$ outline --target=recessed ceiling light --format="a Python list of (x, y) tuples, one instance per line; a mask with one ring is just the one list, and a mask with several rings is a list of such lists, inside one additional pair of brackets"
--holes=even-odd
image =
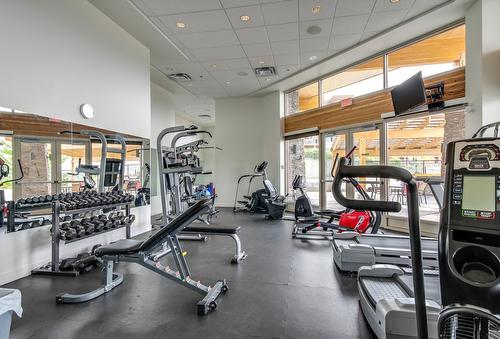
[(311, 10), (313, 14), (316, 14), (320, 12), (321, 8), (321, 6), (319, 5), (315, 5), (317, 6), (313, 6)]
[(392, 4), (397, 4), (401, 1), (399, 0), (390, 0), (388, 1)]
[(217, 64), (211, 64), (210, 67), (215, 68), (217, 67)]
[(183, 22), (176, 22), (176, 27), (179, 28), (185, 28), (186, 26), (187, 25)]
[(315, 55), (313, 55), (309, 57), (309, 60), (312, 61), (316, 60), (318, 57)]
[(227, 84), (225, 85), (228, 85), (232, 83), (229, 81), (224, 82)]
[(271, 78), (266, 78), (267, 83), (268, 82), (271, 81)]
[(312, 35), (316, 35), (322, 32), (322, 28), (318, 26), (314, 25), (310, 26), (306, 29), (307, 33)]
[(284, 70), (287, 72), (290, 72), (290, 68), (288, 68)]
[(239, 76), (246, 76), (249, 74), (247, 72), (241, 71), (237, 73)]
[(259, 59), (258, 64), (262, 65), (266, 63), (265, 62), (264, 60), (260, 60)]
[(246, 22), (250, 21), (251, 19), (252, 18), (248, 15), (241, 15), (240, 18), (241, 21)]

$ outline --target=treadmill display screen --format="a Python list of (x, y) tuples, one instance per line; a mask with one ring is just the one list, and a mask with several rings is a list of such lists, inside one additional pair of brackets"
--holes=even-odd
[(496, 213), (496, 203), (497, 199), (496, 194), (496, 176), (491, 176), (463, 175), (463, 182), (462, 205), (462, 215), (466, 217), (482, 219), (495, 219)]

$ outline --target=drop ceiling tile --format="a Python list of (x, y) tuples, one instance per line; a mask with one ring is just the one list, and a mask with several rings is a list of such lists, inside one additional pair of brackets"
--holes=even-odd
[(253, 27), (237, 29), (236, 33), (241, 44), (246, 44), (261, 43), (268, 42), (268, 39), (266, 29), (263, 25), (259, 27)]
[(339, 0), (336, 8), (335, 17), (351, 16), (358, 15), (369, 14), (371, 13), (375, 3), (375, 0)]
[(239, 43), (238, 39), (232, 30), (228, 30), (224, 31), (202, 32), (197, 33), (183, 34), (179, 34), (175, 36), (182, 44), (188, 48), (199, 48), (220, 47), (225, 46), (238, 45)]
[(223, 61), (220, 60), (216, 61), (210, 61), (202, 62), (201, 64), (205, 69), (206, 70), (210, 72), (212, 71), (219, 70), (228, 70), (228, 66), (226, 65), (226, 61)]
[[(316, 63), (322, 59), (326, 56), (326, 52), (324, 51), (310, 51), (312, 52), (301, 53), (300, 56), (300, 64), (302, 67), (310, 65)], [(312, 60), (311, 61), (311, 57), (316, 57)]]
[(261, 5), (266, 25), (271, 25), (295, 22), (298, 20), (298, 5), (297, 0), (291, 1), (285, 1), (265, 4)]
[(269, 55), (270, 56), (265, 56), (253, 57), (249, 58), (250, 63), (253, 69), (254, 68), (270, 66), (274, 66), (275, 65), (274, 61), (273, 56)]
[[(261, 11), (260, 6), (248, 6), (244, 7), (230, 8), (226, 10), (227, 15), (230, 21), (234, 28), (243, 28), (257, 26), (264, 26), (264, 20)], [(243, 15), (249, 15), (251, 19), (245, 22), (239, 18)]]
[[(329, 36), (331, 32), (332, 26), (332, 19), (321, 19), (323, 20), (306, 21), (300, 22), (300, 38), (302, 39), (307, 38), (311, 38), (325, 36)], [(320, 28), (321, 31), (317, 34), (312, 34), (308, 33), (307, 29), (313, 26), (316, 26)]]
[(221, 8), (219, 0), (205, 0), (201, 1), (197, 0), (167, 0), (169, 1), (161, 0), (144, 0), (140, 1), (134, 0), (133, 1), (141, 9), (145, 7), (141, 4), (145, 5), (146, 9), (145, 13), (149, 15), (165, 15), (179, 13), (183, 13), (195, 11), (202, 11), (215, 9), (219, 9)]
[(158, 68), (162, 71), (167, 74), (174, 73), (187, 73), (191, 75), (195, 74), (206, 74), (205, 70), (200, 64), (196, 63), (184, 63), (180, 64), (169, 64), (159, 65)]
[(330, 41), (329, 50), (341, 50), (349, 47), (359, 42), (361, 38), (361, 34), (349, 34), (345, 35), (336, 35), (332, 36)]
[(294, 64), (292, 65), (288, 65), (278, 66), (277, 69), (278, 75), (281, 77), (285, 77), (294, 73), (299, 70), (299, 66), (298, 64)]
[(316, 51), (327, 50), (329, 42), (329, 37), (315, 37), (317, 38), (301, 39), (300, 42), (300, 49), (301, 53), (305, 53), (309, 51)]
[(274, 55), (274, 58), (276, 65), (281, 66), (281, 65), (285, 65), (298, 64), (299, 62), (299, 55), (297, 54), (283, 54), (281, 55)]
[(366, 25), (370, 15), (360, 15), (358, 16), (352, 16), (335, 18), (333, 23), (332, 34), (333, 35), (360, 34), (363, 33)]
[(200, 61), (221, 60), (242, 58), (246, 56), (241, 46), (229, 46), (227, 47), (208, 48), (202, 49), (192, 49), (191, 51), (194, 56)]
[(256, 0), (221, 0), (222, 4), (224, 8), (238, 7), (254, 5), (258, 5), (260, 1)]
[[(221, 71), (217, 71), (211, 72), (211, 75), (220, 83), (224, 85), (228, 81), (233, 82), (231, 83), (236, 84), (236, 82), (252, 82), (252, 79), (255, 79), (255, 77), (252, 69), (241, 69), (243, 70)], [(242, 76), (237, 73), (239, 73), (243, 72), (247, 74), (246, 76)]]
[(384, 30), (389, 28), (401, 22), (404, 18), (407, 12), (405, 9), (400, 11), (378, 12), (371, 15), (365, 28), (365, 32), (370, 32)]
[(274, 55), (283, 54), (288, 54), (299, 53), (299, 41), (297, 40), (293, 40), (289, 41), (285, 41), (273, 42), (271, 44), (271, 48), (273, 52)]
[(243, 48), (245, 52), (248, 57), (263, 56), (272, 54), (271, 49), (269, 45), (269, 43), (261, 43), (259, 44), (255, 44), (243, 45)]
[[(175, 34), (202, 32), (233, 29), (223, 10), (215, 10), (217, 11), (212, 11), (180, 14), (164, 16), (159, 17), (159, 18), (169, 31)], [(176, 22), (182, 22), (186, 24), (186, 28), (176, 28)]]
[[(334, 13), (337, 2), (337, 0), (299, 0), (299, 16), (301, 21), (308, 20), (314, 20), (330, 18), (334, 16)], [(319, 13), (313, 13), (311, 9), (315, 6), (319, 6), (320, 10)]]
[(412, 6), (415, 1), (416, 0), (401, 0), (397, 3), (391, 3), (390, 1), (386, 0), (377, 0), (377, 1), (374, 8), (374, 12), (388, 11), (407, 10)]
[(259, 83), (261, 87), (264, 87), (270, 85), (275, 82), (279, 80), (279, 77), (277, 76), (274, 76), (270, 77), (258, 78)]
[(374, 31), (372, 32), (367, 32), (363, 33), (360, 39), (360, 43), (361, 42), (365, 40), (372, 38), (372, 37), (381, 32), (382, 31)]
[(250, 66), (249, 62), (247, 58), (243, 58), (239, 59), (235, 59), (225, 60), (225, 64), (229, 70), (234, 70), (250, 68)]
[(291, 23), (276, 25), (271, 25), (266, 27), (269, 39), (272, 43), (274, 41), (278, 41), (295, 40), (299, 38), (298, 22)]
[(447, 1), (445, 0), (416, 0), (415, 2), (409, 11), (406, 17), (408, 19), (421, 14), (438, 6)]

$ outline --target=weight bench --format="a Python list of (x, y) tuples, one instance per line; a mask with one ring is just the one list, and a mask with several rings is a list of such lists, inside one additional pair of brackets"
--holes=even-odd
[[(202, 214), (210, 209), (211, 199), (205, 199), (199, 201), (174, 219), (170, 223), (154, 233), (151, 237), (144, 241), (129, 239), (123, 239), (108, 245), (102, 246), (95, 250), (96, 257), (101, 258), (105, 264), (105, 284), (96, 290), (79, 295), (66, 293), (56, 296), (56, 303), (79, 303), (94, 299), (110, 291), (123, 282), (123, 275), (112, 271), (114, 262), (129, 262), (136, 263), (177, 283), (205, 296), (197, 305), (197, 311), (199, 315), (204, 315), (217, 307), (216, 300), (221, 293), (227, 292), (228, 288), (225, 280), (220, 280), (212, 287), (203, 285), (198, 281), (193, 280), (179, 242), (177, 235)], [(173, 256), (177, 270), (174, 270), (167, 266), (162, 266), (154, 257), (155, 250), (166, 245), (171, 249), (168, 253)]]
[(236, 246), (236, 250), (235, 255), (231, 258), (231, 263), (238, 263), (245, 259), (247, 255), (241, 248), (241, 241), (238, 235), (241, 227), (226, 228), (214, 227), (193, 226), (189, 226), (184, 229), (182, 233), (185, 234), (193, 234), (210, 235), (227, 236), (232, 238), (235, 242)]

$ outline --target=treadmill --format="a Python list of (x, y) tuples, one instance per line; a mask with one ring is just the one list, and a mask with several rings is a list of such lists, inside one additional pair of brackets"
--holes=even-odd
[[(357, 272), (359, 268), (366, 265), (383, 264), (388, 264), (406, 266), (411, 266), (410, 240), (408, 236), (375, 234), (361, 234), (357, 232), (343, 232), (339, 233), (335, 233), (332, 240), (333, 258), (335, 265), (342, 271)], [(431, 238), (421, 238), (423, 261), (425, 267), (432, 269), (438, 269), (438, 244), (437, 239)], [(427, 180), (426, 182), (437, 202), (440, 210), (442, 207), (443, 195), (444, 193), (442, 180)]]
[[(441, 224), (450, 216), (468, 224), (467, 231), (475, 236), (466, 239), (457, 231), (453, 236), (453, 241), (464, 248), (470, 248), (469, 239), (472, 243), (484, 245), (490, 244), (471, 230), (471, 225), (490, 223), (496, 229), (496, 211), (500, 209), (500, 190), (495, 190), (495, 182), (500, 184), (500, 139), (474, 139), (463, 141), (457, 141), (449, 144), (447, 154), (447, 175), (446, 182), (449, 189), (442, 213)], [(379, 339), (392, 338), (417, 338), (415, 303), (419, 298), (415, 296), (412, 282), (414, 273), (408, 268), (402, 268), (391, 265), (375, 265), (360, 268), (358, 272), (358, 287), (361, 308), (372, 329)], [(442, 286), (438, 271), (423, 271), (424, 275), (425, 306), (429, 338), (439, 338), (437, 325), (442, 302), (441, 294), (449, 296), (451, 288), (461, 293), (466, 293), (465, 289), (456, 286), (463, 283), (458, 279)], [(489, 267), (484, 268), (484, 259), (475, 258), (470, 268), (461, 261), (463, 257), (456, 248), (449, 248), (455, 253), (449, 263), (441, 264), (442, 274), (446, 274), (451, 270), (468, 277), (484, 278), (484, 272), (489, 272), (498, 278), (498, 273)], [(487, 284), (475, 295), (463, 295), (471, 300), (481, 293), (487, 294), (484, 288)], [(421, 270), (415, 269), (415, 274)], [(494, 299), (493, 293), (489, 297)]]

